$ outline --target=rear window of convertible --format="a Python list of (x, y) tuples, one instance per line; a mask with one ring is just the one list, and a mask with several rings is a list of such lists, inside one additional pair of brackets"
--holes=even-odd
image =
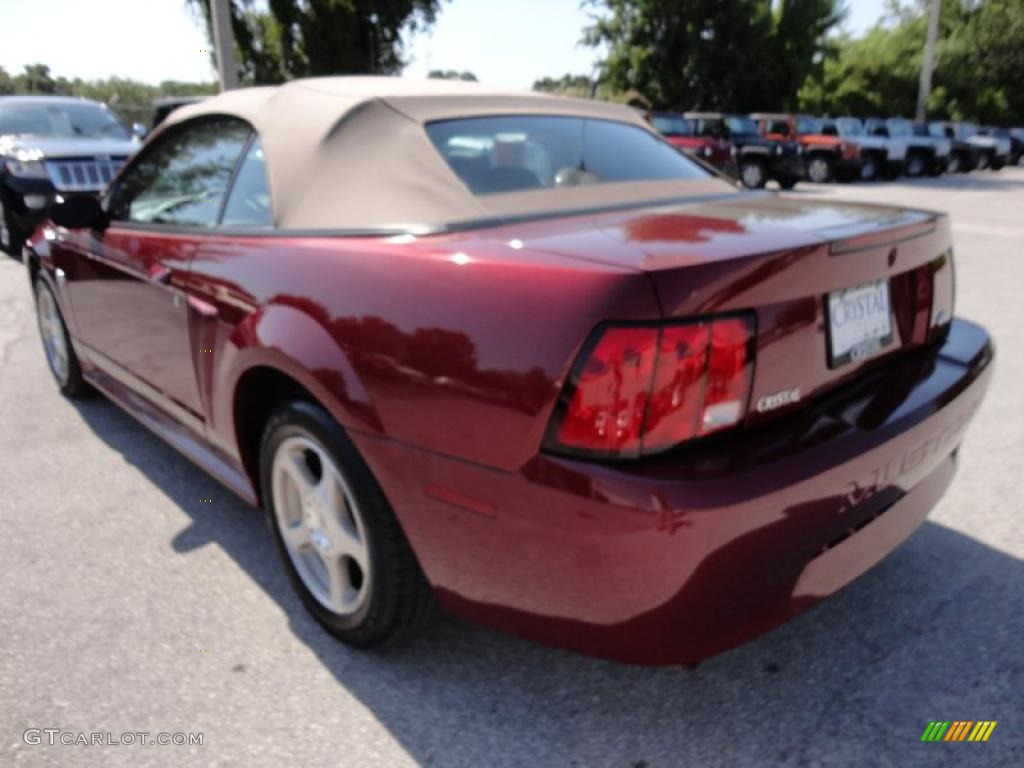
[(437, 121), (426, 124), (427, 135), (452, 170), (476, 196), (539, 189), (635, 181), (684, 180), (706, 178), (711, 175), (658, 137), (637, 126), (606, 120), (558, 116), (498, 116)]

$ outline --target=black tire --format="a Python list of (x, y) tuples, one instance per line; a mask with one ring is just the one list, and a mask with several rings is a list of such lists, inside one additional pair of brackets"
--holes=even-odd
[[(390, 505), (368, 467), (342, 427), (319, 405), (306, 401), (291, 401), (277, 408), (269, 418), (263, 433), (260, 450), (260, 480), (264, 507), (274, 540), (293, 586), (309, 611), (326, 630), (347, 644), (363, 648), (372, 647), (421, 624), (432, 611), (433, 594)], [(349, 614), (334, 612), (319, 601), (300, 576), (284, 542), (274, 505), (272, 470), (275, 455), (284, 440), (296, 436), (311, 439), (331, 458), (356, 503), (368, 551), (369, 574), (360, 577), (368, 579), (368, 593), (356, 610)]]
[(799, 180), (798, 176), (785, 175), (776, 178), (776, 180), (782, 190), (791, 190), (795, 187)]
[(987, 152), (981, 152), (978, 157), (977, 165), (976, 166), (976, 170), (985, 170), (989, 167), (991, 159)]
[[(41, 276), (35, 279), (35, 294), (37, 321), (47, 363), (61, 393), (68, 398), (77, 398), (92, 394), (92, 389), (83, 378), (80, 363), (75, 352), (56, 298), (46, 281)], [(56, 339), (51, 337), (51, 333), (60, 334), (63, 340), (66, 370), (55, 362), (54, 345), (60, 342)], [(53, 317), (49, 320), (43, 318), (43, 308), (48, 307), (47, 301), (52, 302)]]
[(807, 176), (809, 181), (813, 183), (827, 183), (833, 180), (835, 176), (835, 163), (833, 158), (826, 154), (820, 152), (811, 155), (807, 161)]
[(1, 192), (0, 194), (0, 251), (4, 251), (14, 258), (21, 259), (21, 250), (25, 240), (25, 234), (13, 217)]
[(1006, 161), (998, 158), (994, 158), (990, 164), (990, 171), (998, 171), (1002, 169), (1006, 165)]
[(919, 152), (910, 152), (907, 157), (905, 171), (907, 177), (916, 178), (923, 176), (928, 169), (929, 163), (927, 155)]
[(756, 189), (763, 188), (768, 181), (765, 162), (759, 158), (753, 158), (749, 157), (740, 159), (738, 167), (739, 178), (745, 187), (752, 189)]
[(947, 173), (956, 173), (965, 172), (966, 164), (960, 152), (954, 152), (950, 154), (949, 163), (947, 167)]

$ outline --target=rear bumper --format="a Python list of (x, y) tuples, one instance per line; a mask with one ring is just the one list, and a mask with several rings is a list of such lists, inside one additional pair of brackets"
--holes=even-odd
[(809, 407), (803, 413), (702, 446), (630, 464), (598, 464), (540, 455), (516, 473), (500, 472), (376, 437), (353, 435), (392, 502), (441, 604), (463, 616), (528, 638), (603, 657), (641, 664), (691, 663), (740, 644), (790, 619), (869, 569), (915, 530), (952, 480), (959, 441), (984, 394), (991, 372), (992, 349), (984, 329), (957, 319), (943, 344), (904, 358), (866, 380)]

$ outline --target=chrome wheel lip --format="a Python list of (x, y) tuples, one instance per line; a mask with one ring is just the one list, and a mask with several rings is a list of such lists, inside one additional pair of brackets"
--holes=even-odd
[(66, 337), (64, 333), (63, 324), (52, 293), (49, 289), (44, 286), (37, 291), (37, 320), (48, 364), (54, 376), (62, 386), (67, 384), (70, 374), (70, 364)]
[[(276, 525), (289, 558), (303, 585), (322, 607), (334, 614), (345, 617), (354, 615), (365, 605), (371, 591), (373, 575), (366, 526), (361, 512), (349, 485), (327, 450), (307, 432), (285, 438), (276, 448), (271, 467), (271, 487)], [(317, 478), (309, 467), (308, 456), (314, 456), (321, 472)]]
[(741, 179), (746, 186), (750, 188), (754, 188), (759, 187), (763, 178), (763, 174), (760, 167), (757, 163), (745, 163), (741, 170)]
[(823, 183), (827, 181), (828, 177), (828, 163), (825, 159), (819, 158), (812, 158), (809, 162), (807, 167), (808, 177), (813, 183)]

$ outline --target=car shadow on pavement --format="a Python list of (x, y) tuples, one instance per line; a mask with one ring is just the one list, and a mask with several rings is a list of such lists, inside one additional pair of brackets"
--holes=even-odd
[[(421, 636), (371, 652), (354, 651), (331, 638), (308, 616), (290, 588), (260, 513), (254, 511), (104, 398), (77, 403), (78, 412), (95, 433), (187, 512), (192, 523), (172, 540), (174, 550), (183, 554), (213, 543), (235, 560), (282, 608), (297, 639), (309, 646), (342, 687), (366, 706), (416, 763), (450, 766), (557, 765), (675, 766), (688, 765), (935, 765), (947, 760), (957, 764), (1024, 765), (1023, 715), (1020, 696), (1024, 683), (1024, 563), (964, 534), (930, 522), (877, 567), (833, 598), (775, 632), (688, 670), (625, 666), (546, 648), (442, 616)], [(1000, 723), (987, 744), (924, 744), (919, 739), (930, 720), (996, 720)]]

